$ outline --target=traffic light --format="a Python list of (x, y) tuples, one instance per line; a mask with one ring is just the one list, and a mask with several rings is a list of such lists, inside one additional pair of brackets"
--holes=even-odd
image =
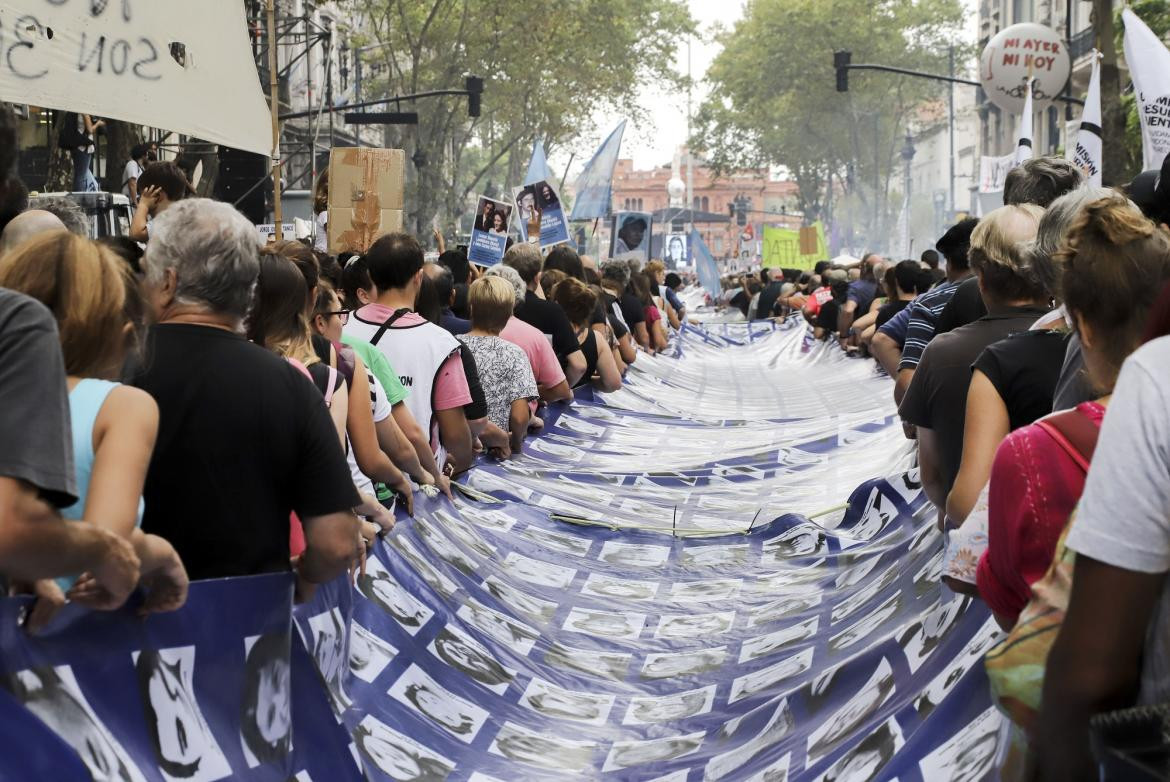
[(834, 65), (836, 72), (836, 90), (839, 92), (848, 92), (848, 67), (851, 62), (851, 51), (845, 50), (834, 51)]
[(468, 75), (465, 80), (465, 88), (468, 93), (468, 116), (473, 118), (481, 116), (481, 97), (483, 92), (484, 84), (483, 79), (473, 75)]

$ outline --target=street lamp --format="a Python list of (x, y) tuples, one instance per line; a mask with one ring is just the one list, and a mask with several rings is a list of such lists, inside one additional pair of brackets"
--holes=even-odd
[(912, 181), (911, 168), (913, 159), (916, 151), (913, 142), (913, 138), (908, 128), (901, 154), (904, 164), (904, 206), (905, 214), (902, 223), (901, 249), (903, 257), (908, 256), (911, 250), (910, 241), (910, 208)]

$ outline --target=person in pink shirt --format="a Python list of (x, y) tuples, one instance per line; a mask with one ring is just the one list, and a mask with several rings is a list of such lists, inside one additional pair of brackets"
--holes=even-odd
[(1011, 629), (1031, 597), (1031, 585), (1045, 574), (1053, 558), (1058, 540), (1082, 494), (1097, 434), (1123, 362), (1140, 344), (1144, 323), (1159, 290), (1170, 277), (1170, 242), (1123, 196), (1115, 194), (1086, 204), (1072, 225), (1057, 259), (1065, 264), (1060, 295), (1081, 339), (1088, 378), (1101, 397), (1069, 411), (1063, 411), (1011, 432), (997, 449), (990, 480), (988, 516), (988, 547), (980, 559), (976, 575), (978, 591), (1004, 629)]
[(371, 279), (378, 293), (375, 301), (360, 308), (345, 326), (345, 333), (374, 345), (385, 355), (410, 393), (406, 402), (414, 418), (430, 435), (435, 461), (448, 474), (458, 474), (470, 468), (474, 459), (471, 432), (462, 407), (472, 401), (460, 354), (459, 343), (447, 331), (431, 323), (413, 310), (423, 275), (424, 254), (416, 239), (408, 234), (390, 234), (377, 239), (365, 256)]
[[(538, 329), (513, 316), (509, 320), (499, 336), (521, 348), (529, 359), (538, 388), (541, 401), (552, 402), (572, 399), (573, 395), (562, 368), (549, 339)], [(488, 270), (484, 276), (498, 276), (511, 284), (516, 293), (517, 307), (524, 301), (526, 286), (516, 270), (506, 266), (499, 265)]]

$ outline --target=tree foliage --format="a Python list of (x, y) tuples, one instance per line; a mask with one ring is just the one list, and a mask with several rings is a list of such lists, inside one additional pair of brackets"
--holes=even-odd
[(707, 73), (712, 93), (700, 109), (692, 146), (705, 150), (714, 167), (721, 170), (744, 166), (780, 165), (786, 167), (799, 188), (798, 200), (808, 223), (822, 216), (831, 193), (844, 187), (858, 207), (847, 221), (874, 245), (883, 244), (892, 224), (887, 193), (900, 167), (899, 155), (908, 119), (917, 106), (942, 94), (942, 83), (883, 73), (850, 71), (848, 93), (837, 93), (832, 52), (843, 49), (852, 51), (854, 64), (871, 63), (945, 74), (949, 47), (958, 42), (963, 11), (956, 0), (748, 0), (743, 19), (718, 36), (724, 48)]
[(404, 109), (420, 113), (419, 127), (388, 130), (386, 142), (425, 155), (426, 165), (417, 168), (408, 181), (409, 225), (420, 231), (436, 215), (454, 218), (464, 211), (469, 195), (485, 190), (489, 182), (498, 194), (520, 183), (534, 138), (542, 137), (550, 150), (592, 130), (592, 119), (599, 111), (616, 109), (637, 120), (639, 92), (650, 83), (680, 83), (671, 66), (678, 40), (694, 28), (685, 4), (677, 0), (578, 0), (558, 5), (554, 13), (524, 13), (511, 6), (482, 0), (345, 0), (361, 21), (354, 33), (355, 43), (368, 45), (363, 61), (378, 74), (363, 89), (366, 99), (461, 86), (466, 73), (484, 77), (483, 116), (469, 119), (464, 98), (426, 99)]

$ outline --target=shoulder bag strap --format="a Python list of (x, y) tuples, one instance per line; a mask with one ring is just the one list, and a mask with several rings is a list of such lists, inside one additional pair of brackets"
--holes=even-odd
[(1058, 443), (1086, 474), (1096, 446), (1100, 428), (1091, 420), (1076, 410), (1067, 410), (1046, 417), (1037, 421), (1038, 425)]
[(370, 341), (371, 344), (376, 346), (387, 330), (391, 328), (393, 324), (411, 311), (406, 308), (401, 308), (393, 313), (377, 330)]

